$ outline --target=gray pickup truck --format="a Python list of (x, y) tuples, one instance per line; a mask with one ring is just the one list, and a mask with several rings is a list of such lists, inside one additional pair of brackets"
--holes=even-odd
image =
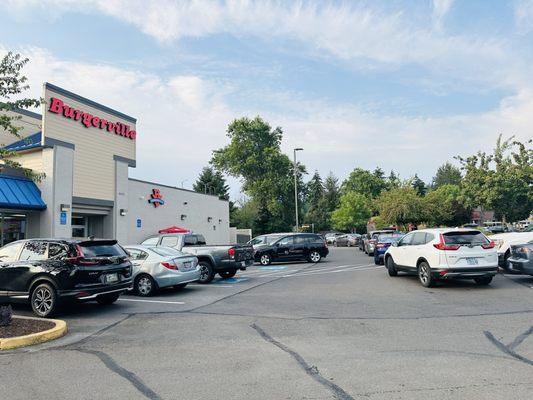
[(253, 247), (249, 245), (207, 245), (203, 235), (194, 233), (170, 233), (168, 234), (161, 234), (147, 238), (140, 244), (148, 246), (162, 246), (171, 247), (188, 254), (193, 254), (198, 258), (201, 271), (200, 283), (208, 283), (212, 281), (217, 272), (224, 280), (235, 276), (237, 270), (244, 270), (254, 262), (253, 253)]

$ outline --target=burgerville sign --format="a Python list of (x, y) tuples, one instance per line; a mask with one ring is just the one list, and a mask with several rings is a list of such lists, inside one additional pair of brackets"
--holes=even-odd
[(136, 130), (131, 130), (130, 126), (120, 122), (115, 122), (107, 120), (67, 105), (60, 99), (52, 97), (50, 100), (50, 105), (48, 111), (52, 113), (61, 115), (65, 118), (71, 119), (75, 121), (79, 121), (87, 128), (95, 128), (119, 135), (132, 140), (136, 140)]

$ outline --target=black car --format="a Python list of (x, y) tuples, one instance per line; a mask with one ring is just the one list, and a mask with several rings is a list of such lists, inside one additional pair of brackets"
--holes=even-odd
[(308, 260), (306, 261), (317, 263), (324, 257), (326, 257), (329, 253), (325, 240), (321, 235), (305, 233), (300, 234), (296, 234), (287, 234), (280, 237), (276, 240), (270, 243), (259, 244), (254, 246), (254, 260), (265, 266), (275, 261)]
[(31, 239), (13, 242), (0, 249), (0, 302), (30, 302), (33, 312), (40, 317), (47, 317), (53, 315), (61, 301), (68, 300), (84, 301), (95, 300), (101, 304), (110, 304), (115, 302), (124, 291), (132, 288), (132, 267), (127, 254), (114, 240), (92, 240), (84, 241), (45, 239)]

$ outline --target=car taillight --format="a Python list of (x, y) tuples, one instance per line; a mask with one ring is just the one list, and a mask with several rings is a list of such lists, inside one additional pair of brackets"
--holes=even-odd
[(489, 243), (483, 244), (482, 243), (482, 248), (485, 249), (490, 249), (495, 248), (496, 245), (494, 241), (490, 241)]
[(228, 255), (232, 260), (235, 256), (235, 250), (234, 248), (230, 248), (229, 250), (228, 248)]
[(384, 244), (380, 243), (379, 242), (376, 246), (376, 248), (380, 249), (386, 247)]
[(80, 266), (92, 266), (97, 265), (100, 263), (97, 261), (89, 261), (85, 259), (85, 256), (80, 246), (76, 244), (76, 256), (74, 257), (66, 257), (64, 261), (70, 264)]
[(177, 266), (173, 261), (171, 262), (161, 262), (161, 265), (166, 268), (172, 270), (177, 270)]
[(433, 245), (436, 249), (441, 250), (458, 250), (460, 247), (460, 245), (449, 245), (445, 244), (444, 238), (442, 234), (440, 234), (440, 239), (439, 243)]

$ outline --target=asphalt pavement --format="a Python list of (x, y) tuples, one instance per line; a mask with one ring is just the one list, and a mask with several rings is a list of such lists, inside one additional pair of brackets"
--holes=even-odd
[[(373, 260), (354, 248), (333, 248), (330, 255), (320, 263), (282, 263), (266, 267), (254, 266), (228, 280), (217, 279), (210, 285), (190, 285), (182, 290), (165, 290), (150, 299), (124, 295), (115, 305), (103, 307), (91, 302), (66, 309), (58, 317), (69, 323), (69, 335), (54, 342), (0, 354), (0, 398), (13, 400), (33, 398), (60, 399), (339, 399), (533, 399), (533, 277), (498, 275), (489, 287), (481, 287), (468, 280), (425, 289), (412, 276), (389, 277), (384, 267), (374, 265)], [(30, 315), (28, 307), (17, 306), (15, 313)]]

